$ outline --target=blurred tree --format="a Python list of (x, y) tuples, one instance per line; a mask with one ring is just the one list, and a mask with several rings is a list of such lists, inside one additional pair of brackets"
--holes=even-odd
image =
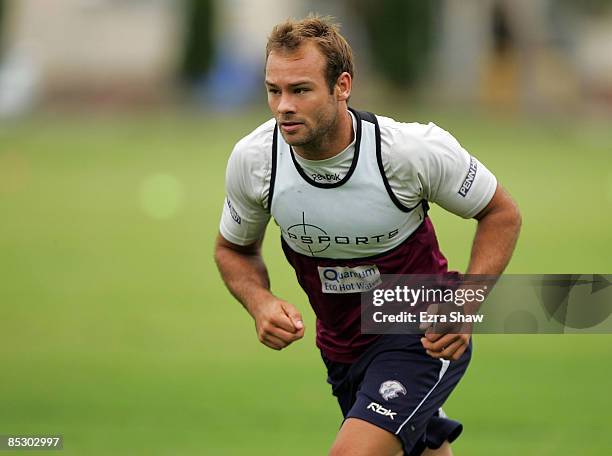
[(612, 9), (612, 0), (583, 0), (579, 1), (573, 0), (558, 0), (560, 3), (565, 4), (569, 7), (578, 11), (591, 15), (595, 15), (609, 13)]
[(439, 9), (439, 1), (435, 0), (428, 1), (416, 0), (379, 0), (374, 2), (367, 0), (358, 0), (356, 4), (368, 31), (374, 62), (384, 76), (397, 86), (413, 86), (422, 75), (427, 66), (433, 42), (436, 13)]
[(2, 54), (3, 44), (3, 23), (5, 8), (5, 0), (0, 0), (0, 55)]
[(212, 61), (214, 45), (214, 0), (186, 0), (186, 21), (185, 48), (181, 72), (183, 77), (189, 82), (193, 82), (201, 78), (208, 70)]

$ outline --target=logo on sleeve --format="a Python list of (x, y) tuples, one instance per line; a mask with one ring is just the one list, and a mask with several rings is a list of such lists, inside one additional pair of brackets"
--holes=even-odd
[(229, 199), (230, 198), (226, 198), (227, 203), (231, 216), (233, 219), (237, 224), (241, 224), (241, 218), (240, 216), (232, 205)]
[(405, 388), (399, 381), (393, 380), (387, 380), (380, 385), (379, 392), (383, 398), (383, 399), (387, 401), (398, 397), (400, 393), (406, 395), (407, 392)]
[(477, 163), (474, 157), (470, 157), (470, 164), (468, 172), (458, 192), (462, 197), (466, 197), (473, 183), (476, 176), (477, 168)]

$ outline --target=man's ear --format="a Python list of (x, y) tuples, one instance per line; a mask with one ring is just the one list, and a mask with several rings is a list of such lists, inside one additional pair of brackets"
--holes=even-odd
[(350, 98), (352, 86), (352, 79), (351, 75), (347, 72), (343, 72), (338, 78), (335, 87), (337, 99), (339, 101), (346, 101)]

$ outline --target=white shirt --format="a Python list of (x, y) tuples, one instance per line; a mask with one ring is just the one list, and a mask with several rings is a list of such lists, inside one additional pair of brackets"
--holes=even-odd
[[(393, 192), (402, 205), (412, 208), (424, 199), (464, 218), (471, 218), (478, 214), (490, 201), (497, 187), (496, 177), (465, 150), (452, 135), (434, 124), (402, 123), (386, 117), (377, 116), (381, 135), (381, 156), (386, 177)], [(272, 142), (275, 119), (270, 119), (237, 143), (229, 159), (226, 174), (226, 190), (227, 194), (220, 225), (221, 235), (230, 242), (240, 245), (252, 244), (262, 237), (270, 217), (267, 200), (270, 185), (272, 162)], [(307, 160), (295, 154), (296, 160), (312, 179), (327, 183), (331, 183), (342, 178), (350, 168), (354, 154), (354, 140), (343, 152), (324, 160)]]

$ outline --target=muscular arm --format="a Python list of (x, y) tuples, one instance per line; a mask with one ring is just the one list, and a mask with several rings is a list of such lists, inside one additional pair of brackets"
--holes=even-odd
[(219, 234), (215, 246), (215, 261), (222, 277), (229, 291), (245, 308), (252, 316), (258, 302), (263, 301), (272, 297), (270, 290), (270, 282), (266, 266), (261, 255), (261, 241), (247, 246), (239, 246), (228, 241)]
[(502, 187), (498, 186), (493, 197), (487, 206), (475, 217), (478, 221), (476, 232), (472, 246), (470, 262), (466, 274), (484, 274), (497, 275), (502, 273), (509, 262), (517, 241), (521, 224), (521, 217), (517, 206)]
[(239, 300), (255, 321), (256, 329), (259, 340), (268, 347), (278, 350), (303, 337), (304, 327), (300, 313), (294, 306), (274, 296), (270, 290), (270, 282), (266, 267), (261, 254), (261, 241), (247, 246), (241, 246), (228, 241), (219, 234), (215, 246), (215, 260), (222, 277), (227, 287), (234, 297)]
[[(502, 273), (509, 262), (517, 241), (521, 224), (521, 218), (518, 208), (504, 189), (498, 186), (493, 197), (486, 207), (475, 217), (478, 223), (472, 247), (470, 260), (467, 270), (467, 274), (475, 274), (498, 275)], [(461, 334), (455, 333), (435, 332), (432, 328), (428, 329), (421, 341), (428, 354), (433, 357), (456, 360), (460, 358), (468, 346), (471, 335), (471, 328), (461, 330)], [(465, 309), (469, 313), (475, 313), (477, 309)]]

